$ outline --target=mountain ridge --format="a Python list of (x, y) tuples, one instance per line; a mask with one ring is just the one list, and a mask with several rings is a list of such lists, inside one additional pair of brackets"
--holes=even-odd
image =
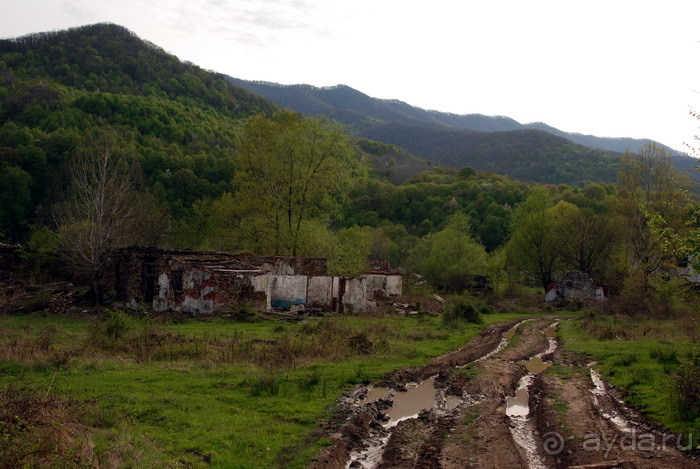
[[(317, 101), (324, 102), (323, 96), (340, 91), (351, 92), (362, 96), (363, 100), (382, 104), (393, 109), (398, 115), (399, 111), (411, 120), (422, 120), (427, 123), (441, 124), (465, 130), (487, 131), (486, 132), (531, 129), (543, 130), (568, 139), (573, 142), (593, 148), (621, 153), (628, 149), (634, 153), (647, 143), (654, 143), (662, 147), (671, 155), (685, 155), (684, 153), (654, 140), (644, 138), (618, 137), (601, 137), (583, 133), (563, 131), (543, 122), (521, 123), (507, 116), (490, 116), (478, 113), (460, 114), (420, 108), (397, 99), (389, 99), (373, 98), (347, 85), (341, 84), (324, 87), (302, 84), (285, 85), (267, 81), (252, 81), (226, 76), (227, 81), (267, 97), (282, 106), (304, 113), (312, 112), (314, 107), (304, 103), (296, 102), (291, 98), (300, 97), (296, 90), (303, 90), (307, 95), (312, 93)], [(369, 117), (377, 117), (370, 113)], [(326, 105), (333, 104), (326, 101)]]

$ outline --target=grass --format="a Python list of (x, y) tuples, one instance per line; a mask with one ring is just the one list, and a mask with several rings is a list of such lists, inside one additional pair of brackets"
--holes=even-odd
[(0, 388), (29, 387), (37, 395), (81, 402), (92, 409), (80, 418), (90, 428), (95, 458), (105, 467), (305, 467), (329, 440), (310, 437), (318, 423), (329, 417), (329, 410), (340, 395), (360, 383), (369, 383), (398, 368), (426, 364), (431, 357), (463, 346), (486, 325), (522, 316), (516, 314), (485, 314), (485, 325), (444, 324), (437, 317), (377, 318), (351, 317), (312, 319), (304, 325), (273, 322), (237, 322), (222, 318), (206, 322), (193, 320), (159, 323), (146, 319), (116, 318), (94, 320), (44, 316), (0, 316)]
[(697, 336), (697, 326), (687, 319), (650, 320), (603, 316), (588, 316), (572, 321), (564, 321), (559, 325), (560, 336), (563, 340), (565, 349), (587, 355), (596, 362), (596, 366), (612, 384), (623, 391), (627, 401), (646, 415), (672, 432), (693, 435), (696, 445), (700, 436), (700, 415), (693, 415), (679, 407), (679, 398), (675, 384), (677, 374), (685, 362), (695, 360), (700, 349)]

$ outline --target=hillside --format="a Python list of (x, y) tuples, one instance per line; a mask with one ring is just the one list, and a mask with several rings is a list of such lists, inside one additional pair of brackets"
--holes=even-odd
[(616, 157), (571, 142), (543, 131), (527, 130), (488, 132), (448, 129), (422, 125), (387, 124), (366, 129), (363, 134), (369, 138), (388, 142), (435, 162), (455, 167), (470, 165), (477, 169), (504, 174), (514, 178), (541, 183), (561, 183), (573, 185), (584, 185), (595, 182), (614, 182), (616, 175)]
[[(342, 122), (358, 134), (373, 139), (402, 146), (416, 155), (438, 163), (459, 167), (469, 165), (519, 178), (541, 182), (583, 185), (592, 181), (613, 181), (615, 172), (610, 163), (610, 153), (621, 153), (627, 150), (638, 151), (650, 139), (607, 138), (562, 131), (543, 123), (522, 124), (508, 117), (476, 114), (460, 115), (422, 109), (397, 100), (376, 99), (344, 85), (320, 88), (307, 85), (281, 85), (272, 83), (248, 81), (227, 77), (228, 81), (272, 100), (281, 106), (309, 115), (324, 115)], [(661, 144), (673, 156), (677, 168), (683, 170), (696, 167), (697, 160)], [(566, 166), (566, 171), (543, 167), (536, 161), (520, 161), (530, 156), (546, 160), (554, 166)], [(580, 178), (566, 174), (580, 164), (585, 177)], [(529, 130), (542, 131), (554, 136), (566, 139), (568, 143), (538, 135)], [(403, 133), (417, 133), (421, 139), (406, 134), (407, 141), (396, 136)], [(517, 138), (526, 136), (520, 149)], [(474, 131), (493, 134), (478, 136)], [(543, 148), (536, 148), (537, 141), (542, 144)], [(520, 131), (510, 136), (508, 131)]]
[(0, 212), (0, 233), (10, 240), (23, 238), (33, 223), (51, 224), (51, 204), (60, 197), (65, 188), (66, 168), (69, 161), (98, 132), (109, 132), (116, 136), (121, 150), (131, 155), (138, 164), (145, 187), (152, 191), (168, 212), (178, 217), (188, 211), (193, 202), (203, 197), (215, 197), (231, 188), (237, 142), (243, 118), (262, 111), (269, 112), (278, 107), (266, 99), (225, 82), (220, 75), (183, 62), (154, 45), (140, 39), (124, 28), (111, 24), (96, 24), (62, 31), (29, 35), (21, 38), (0, 41), (0, 192), (3, 202)]

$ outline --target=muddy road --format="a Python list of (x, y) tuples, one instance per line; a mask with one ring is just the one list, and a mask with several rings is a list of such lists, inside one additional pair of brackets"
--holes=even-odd
[(372, 468), (500, 468), (540, 469), (545, 468), (606, 468), (669, 469), (700, 468), (700, 461), (684, 452), (674, 435), (664, 434), (622, 403), (615, 391), (604, 382), (590, 363), (562, 352), (558, 345), (557, 329), (559, 320), (548, 317), (492, 325), (466, 346), (437, 358), (429, 366), (399, 370), (373, 385), (359, 388), (342, 398), (337, 406), (333, 424), (326, 424), (326, 432), (332, 443), (311, 467), (315, 469)]

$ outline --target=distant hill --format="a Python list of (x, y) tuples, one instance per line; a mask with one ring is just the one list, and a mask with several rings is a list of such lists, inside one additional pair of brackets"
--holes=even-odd
[[(397, 100), (376, 99), (345, 85), (320, 88), (307, 85), (282, 85), (265, 82), (248, 81), (227, 77), (230, 82), (273, 100), (279, 105), (308, 115), (324, 115), (342, 122), (359, 135), (400, 146), (420, 157), (442, 164), (458, 167), (467, 165), (537, 182), (580, 184), (595, 180), (609, 182), (615, 180), (614, 154), (628, 150), (637, 151), (651, 139), (605, 138), (562, 131), (543, 123), (522, 124), (508, 117), (476, 114), (460, 115), (422, 109)], [(679, 169), (693, 168), (697, 160), (670, 148), (662, 145), (672, 155)], [(542, 131), (570, 142), (549, 138), (534, 131)], [(539, 160), (519, 161), (535, 155)], [(518, 147), (518, 138), (522, 138), (522, 148)], [(576, 169), (580, 159), (581, 171)], [(479, 131), (492, 135), (478, 135)], [(551, 167), (563, 166), (557, 170)]]
[(561, 183), (580, 186), (596, 182), (611, 182), (615, 180), (617, 169), (617, 157), (601, 151), (591, 149), (545, 132), (531, 129), (493, 132), (481, 132), (415, 124), (385, 124), (367, 129), (362, 133), (371, 139), (384, 141), (406, 149), (412, 153), (444, 165), (456, 167), (468, 165), (481, 170), (494, 172), (523, 180), (541, 183)]

